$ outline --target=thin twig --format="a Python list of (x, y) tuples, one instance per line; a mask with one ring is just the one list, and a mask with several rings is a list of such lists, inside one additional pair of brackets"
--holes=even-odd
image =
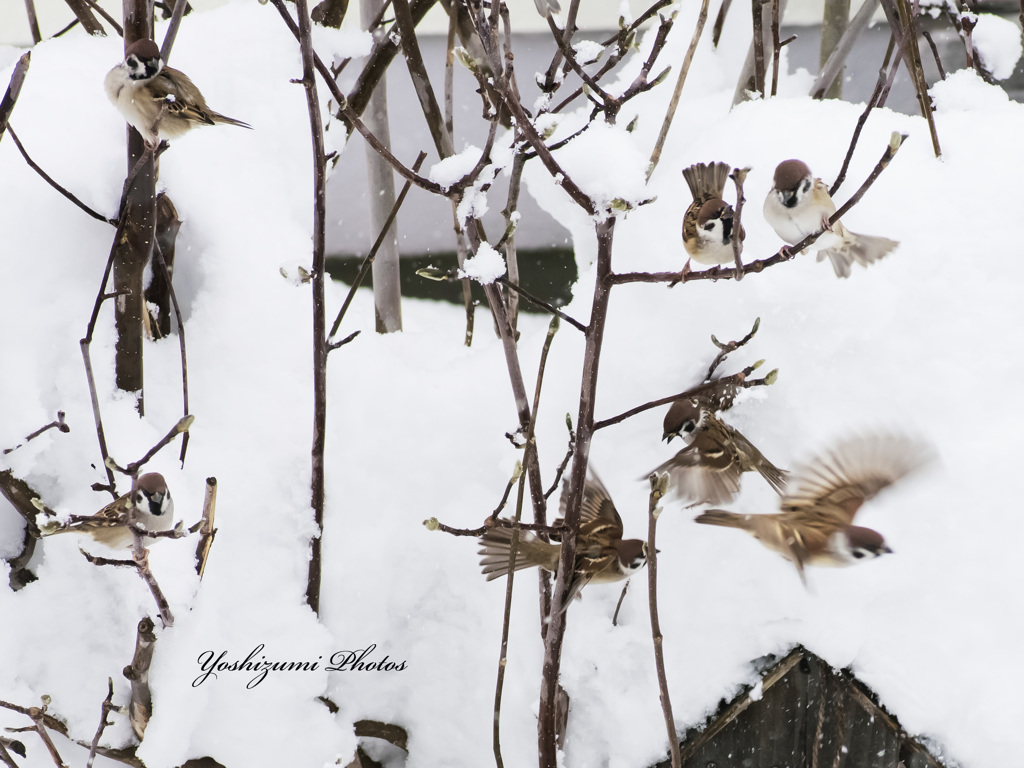
[[(184, 323), (173, 285), (170, 271), (168, 267), (158, 238), (154, 242), (154, 259), (162, 272), (174, 310), (178, 328), (178, 338), (181, 363), (183, 407), (183, 417), (188, 416), (189, 408), (187, 362)], [(190, 434), (187, 430), (183, 437), (181, 450), (179, 456), (179, 461), (184, 464)], [(188, 0), (179, 0), (184, 4)]]
[(110, 712), (118, 708), (112, 704), (113, 692), (113, 688), (112, 679), (108, 677), (108, 692), (106, 697), (101, 706), (101, 719), (91, 744), (86, 766), (86, 768), (92, 768), (96, 756), (99, 743), (103, 733), (107, 726), (112, 725), (107, 718)]
[(683, 399), (693, 399), (718, 388), (731, 385), (740, 388), (747, 388), (755, 386), (763, 386), (771, 383), (765, 379), (748, 380), (749, 373), (755, 369), (751, 366), (735, 374), (710, 381), (706, 381), (677, 394), (661, 398), (630, 409), (613, 417), (594, 422), (594, 431), (615, 425), (642, 412)]
[(109, 459), (105, 462), (110, 468), (129, 476), (133, 476), (161, 450), (180, 434), (188, 432), (194, 420), (194, 416), (186, 415), (179, 420), (158, 443), (153, 446), (141, 459), (130, 463), (124, 468), (120, 467), (113, 459)]
[[(400, 192), (372, 247), (358, 269), (348, 294), (327, 336), (329, 343), (337, 332), (358, 288), (372, 265), (375, 257), (399, 211), (411, 186), (411, 182), (407, 180)], [(428, 155), (421, 151), (412, 167), (413, 172), (417, 172)]]
[(667, 681), (663, 651), (663, 637), (660, 626), (657, 601), (657, 569), (656, 524), (661, 511), (657, 504), (665, 493), (668, 483), (668, 473), (650, 476), (651, 491), (649, 501), (649, 521), (647, 547), (648, 571), (649, 606), (652, 636), (661, 703), (668, 737), (672, 768), (682, 768), (679, 740), (676, 731)]
[(42, 40), (36, 11), (33, 0), (25, 0), (26, 9), (30, 30), (34, 44), (38, 44)]
[(55, 764), (61, 768), (67, 768), (47, 730), (45, 716), (46, 710), (49, 703), (49, 696), (43, 698), (44, 704), (43, 708), (35, 707), (29, 708), (29, 716), (34, 722), (36, 731), (42, 740)]
[(551, 486), (544, 494), (545, 498), (549, 498), (558, 488), (561, 482), (563, 474), (574, 454), (576, 437), (575, 432), (572, 427), (571, 417), (567, 414), (566, 418), (566, 422), (569, 433), (568, 447), (565, 456), (557, 468), (554, 479)]
[[(493, 717), (493, 747), (497, 768), (503, 768), (500, 744), (500, 715), (503, 686), (506, 667), (513, 588), (513, 577), (519, 540), (519, 533), (522, 528), (521, 519), (525, 493), (526, 473), (520, 472), (515, 518), (512, 522), (512, 538), (510, 546), (501, 642), (495, 693)], [(560, 325), (556, 316), (550, 321), (548, 331), (542, 351), (538, 371), (531, 419), (527, 435), (527, 452), (536, 451), (536, 444), (534, 432), (539, 406), (539, 402), (547, 359), (553, 339)]]
[[(635, 273), (610, 273), (605, 278), (610, 285), (640, 282), (677, 284), (700, 280), (711, 280), (734, 279), (736, 270), (732, 267), (727, 269), (718, 266), (703, 270), (692, 271), (681, 277), (679, 272)], [(834, 224), (859, 201), (881, 173), (889, 164), (907, 135), (894, 132), (889, 145), (872, 172), (854, 195), (829, 218), (829, 225)], [(744, 274), (759, 273), (765, 269), (790, 260), (817, 240), (827, 229), (807, 236), (796, 244), (782, 248), (773, 256), (747, 263), (744, 267)]]
[(772, 4), (771, 29), (773, 46), (772, 76), (770, 96), (775, 97), (777, 94), (777, 89), (779, 76), (782, 45), (780, 41), (780, 0), (771, 0)]
[[(750, 331), (743, 338), (723, 343), (719, 342), (713, 333), (711, 337), (712, 342), (719, 350), (719, 352), (711, 363), (702, 383), (706, 384), (712, 382), (714, 373), (730, 354), (750, 342), (759, 330), (760, 318), (756, 317), (754, 322)], [(750, 367), (750, 373), (757, 367)]]
[(36, 430), (28, 435), (22, 442), (11, 448), (4, 449), (2, 453), (6, 455), (20, 448), (27, 443), (49, 430), (55, 428), (64, 433), (70, 432), (70, 428), (65, 422), (65, 411), (58, 411), (56, 420)]
[(710, 0), (702, 0), (702, 5), (692, 37), (675, 85), (672, 97), (648, 165), (647, 177), (649, 181), (658, 164), (672, 122), (679, 103), (683, 87), (698, 44), (706, 22)]
[(217, 530), (214, 526), (215, 522), (216, 497), (217, 493), (217, 481), (215, 477), (207, 477), (201, 521), (198, 528), (199, 536), (196, 551), (196, 571), (201, 581)]
[(921, 32), (928, 43), (933, 55), (939, 75), (942, 80), (946, 80), (946, 73), (941, 61), (937, 47), (930, 33), (927, 29), (922, 29)]
[(713, 27), (712, 40), (713, 47), (717, 49), (724, 26), (726, 17), (731, 6), (732, 0), (723, 0), (718, 13)]
[(52, 187), (67, 199), (93, 218), (117, 227), (118, 221), (102, 215), (84, 203), (72, 193), (58, 183), (33, 161), (20, 141), (12, 125), (7, 126), (12, 139), (28, 165)]
[(119, 36), (123, 38), (124, 34), (122, 26), (104, 9), (94, 0), (83, 0), (91, 9), (95, 11), (116, 31)]
[(31, 57), (31, 51), (26, 51), (19, 59), (15, 67), (8, 87), (0, 104), (0, 141), (7, 128), (10, 116), (13, 111), (21, 90), (30, 65)]
[[(736, 188), (736, 205), (734, 210), (732, 240), (732, 247), (736, 271), (735, 278), (737, 282), (741, 280), (743, 275), (743, 266), (740, 256), (742, 246), (743, 232), (741, 215), (745, 201), (743, 193), (743, 184), (750, 168), (736, 168), (729, 174)], [(754, 0), (755, 4), (760, 0)]]
[(161, 46), (161, 59), (167, 64), (177, 34), (180, 23), (187, 5), (187, 0), (176, 0), (173, 12), (165, 34), (163, 42)]
[(531, 303), (568, 323), (578, 330), (585, 333), (588, 327), (546, 302), (533, 295), (517, 284), (504, 277), (500, 277), (495, 281), (518, 294)]
[[(872, 109), (878, 106), (884, 88), (887, 81), (887, 69), (896, 45), (896, 37), (891, 34), (886, 53), (881, 66), (875, 88), (864, 110), (859, 118), (852, 136), (850, 145), (838, 175), (828, 194), (833, 197), (845, 179), (858, 139)], [(895, 54), (897, 63), (901, 56), (901, 50)]]
[(90, 4), (81, 0), (65, 0), (65, 2), (79, 20), (87, 33), (96, 36), (106, 36), (106, 32), (102, 26), (93, 14), (90, 8)]
[[(80, 549), (86, 560), (92, 564), (98, 566), (133, 567), (149, 588), (156, 602), (164, 627), (171, 627), (174, 623), (174, 618), (168, 602), (148, 565), (147, 558), (126, 560), (109, 558), (92, 555), (85, 551)], [(174, 532), (152, 532), (146, 531), (145, 536), (156, 537), (159, 533), (170, 534)], [(143, 538), (136, 529), (132, 527), (132, 532), (137, 540)]]

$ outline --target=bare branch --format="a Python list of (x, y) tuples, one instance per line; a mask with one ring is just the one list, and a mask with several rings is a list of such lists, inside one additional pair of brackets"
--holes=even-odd
[(116, 464), (113, 460), (108, 458), (106, 462), (108, 467), (128, 476), (133, 476), (161, 450), (180, 434), (188, 432), (194, 420), (194, 416), (186, 415), (177, 422), (159, 442), (155, 445), (140, 459), (127, 465), (123, 468)]
[[(10, 116), (18, 98), (31, 61), (31, 50), (21, 56), (16, 64), (8, 87), (3, 98), (0, 102), (0, 141), (7, 128)], [(26, 0), (33, 12), (32, 0)]]
[[(647, 171), (647, 178), (650, 179), (660, 160), (661, 154), (682, 93), (686, 78), (707, 19), (710, 0), (702, 0), (701, 8), (694, 31), (675, 85), (674, 91), (657, 140), (651, 156)], [(722, 13), (724, 19), (724, 7)]]
[[(112, 679), (108, 677), (108, 692), (106, 697), (101, 706), (101, 719), (91, 745), (86, 765), (86, 768), (92, 768), (95, 758), (101, 737), (106, 727), (112, 724), (107, 719), (110, 712), (118, 708), (112, 704), (113, 692), (113, 688)], [(185, 0), (180, 0), (183, 4)]]
[(661, 511), (657, 504), (665, 493), (668, 483), (668, 475), (663, 472), (660, 476), (650, 476), (651, 491), (649, 501), (649, 521), (647, 547), (649, 604), (650, 618), (654, 651), (661, 703), (668, 737), (672, 768), (682, 768), (679, 740), (676, 731), (667, 682), (663, 651), (663, 637), (660, 626), (657, 602), (657, 569), (656, 524)]
[(145, 617), (138, 623), (136, 646), (131, 664), (123, 668), (123, 675), (131, 683), (131, 697), (129, 705), (129, 719), (136, 737), (141, 741), (152, 714), (152, 697), (148, 678), (156, 641), (155, 628), (152, 619)]
[(208, 477), (206, 480), (205, 493), (201, 520), (198, 529), (200, 535), (196, 550), (196, 571), (201, 581), (203, 577), (206, 565), (217, 530), (214, 526), (215, 518), (217, 487), (217, 481), (215, 477)]
[(182, 18), (188, 3), (187, 0), (175, 0), (175, 6), (161, 46), (161, 58), (166, 64), (169, 60), (170, 55), (177, 33)]
[(20, 141), (12, 125), (8, 125), (7, 128), (16, 146), (28, 165), (53, 188), (83, 211), (96, 220), (104, 222), (114, 226), (118, 226), (118, 221), (102, 215), (84, 203), (72, 193), (58, 183), (33, 161)]
[(107, 36), (105, 31), (90, 9), (90, 4), (81, 0), (65, 0), (67, 4), (84, 28), (90, 35), (97, 36)]
[(2, 453), (6, 455), (16, 450), (37, 437), (49, 430), (55, 428), (64, 433), (70, 432), (70, 428), (65, 422), (65, 411), (58, 411), (56, 420), (38, 429), (26, 436), (23, 442), (11, 448), (4, 449)]

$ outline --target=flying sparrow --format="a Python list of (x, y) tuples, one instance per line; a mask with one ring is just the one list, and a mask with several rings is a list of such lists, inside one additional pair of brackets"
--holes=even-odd
[[(163, 476), (158, 473), (149, 473), (139, 476), (134, 493), (121, 496), (91, 516), (81, 517), (72, 516), (72, 522), (64, 526), (52, 522), (40, 527), (43, 536), (69, 532), (86, 533), (95, 540), (112, 548), (119, 549), (134, 546), (133, 532), (127, 527), (130, 515), (134, 510), (134, 522), (149, 531), (156, 532), (168, 531), (174, 528), (173, 501)], [(145, 543), (152, 543), (157, 538), (147, 537)]]
[(133, 43), (126, 49), (124, 61), (110, 70), (105, 79), (105, 87), (108, 97), (129, 124), (135, 127), (149, 144), (156, 144), (159, 138), (168, 139), (178, 138), (194, 127), (204, 125), (229, 124), (251, 129), (248, 124), (218, 113), (208, 108), (201, 92), (183, 72), (164, 65), (155, 41), (142, 39)]
[(782, 239), (789, 244), (796, 244), (809, 235), (825, 231), (812, 245), (818, 252), (817, 261), (821, 261), (828, 256), (838, 277), (849, 277), (853, 261), (866, 267), (882, 258), (897, 246), (898, 242), (886, 238), (862, 235), (849, 231), (838, 221), (830, 225), (829, 218), (837, 210), (825, 184), (813, 176), (808, 166), (800, 160), (792, 159), (781, 162), (776, 168), (773, 187), (767, 196), (763, 208), (764, 217)]
[[(721, 198), (730, 172), (730, 165), (718, 162), (711, 164), (699, 163), (686, 168), (682, 172), (693, 198), (684, 215), (682, 233), (684, 247), (691, 258), (701, 264), (714, 265), (733, 262), (734, 209)], [(739, 235), (741, 243), (745, 235), (741, 228)]]
[(691, 408), (687, 414), (682, 414), (681, 425), (676, 434), (688, 440), (688, 444), (672, 458), (650, 472), (647, 476), (668, 471), (672, 491), (683, 499), (697, 503), (717, 504), (732, 500), (739, 491), (742, 472), (756, 471), (781, 495), (786, 484), (785, 473), (776, 467), (737, 430), (719, 419), (698, 400), (691, 400)]
[[(627, 578), (638, 571), (646, 562), (645, 542), (637, 539), (622, 540), (623, 528), (621, 519), (605, 487), (594, 474), (585, 481), (574, 571), (565, 602), (566, 606), (589, 583), (609, 583)], [(488, 581), (507, 575), (512, 537), (511, 528), (497, 527), (485, 532), (480, 540), (481, 568)], [(533, 532), (521, 531), (516, 554), (514, 570), (537, 566), (553, 573), (557, 570), (561, 545), (541, 541)], [(563, 518), (568, 500), (568, 480), (563, 487), (560, 509)]]
[(845, 566), (891, 553), (881, 534), (871, 529), (852, 525), (856, 514), (864, 502), (926, 462), (931, 454), (925, 446), (906, 437), (878, 434), (849, 438), (794, 471), (780, 500), (780, 512), (772, 514), (742, 515), (718, 509), (707, 510), (696, 518), (697, 523), (736, 528), (747, 531), (767, 547), (793, 562), (805, 584), (804, 565)]

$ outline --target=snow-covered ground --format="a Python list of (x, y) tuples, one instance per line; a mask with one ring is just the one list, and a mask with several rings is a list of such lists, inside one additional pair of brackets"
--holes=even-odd
[[(185, 20), (171, 62), (192, 76), (214, 109), (251, 123), (255, 130), (204, 129), (177, 141), (161, 160), (161, 179), (183, 218), (174, 280), (187, 322), (191, 407), (196, 419), (184, 469), (170, 447), (150, 466), (168, 477), (179, 516), (190, 526), (199, 516), (206, 476), (218, 477), (218, 533), (202, 585), (193, 574), (194, 538), (154, 546), (150, 562), (177, 615), (175, 627), (160, 631), (152, 671), (154, 715), (138, 755), (153, 768), (208, 754), (228, 766), (321, 766), (352, 755), (352, 722), (368, 718), (401, 724), (409, 731), (409, 767), (490, 765), (491, 718), (504, 589), (479, 575), (475, 541), (425, 530), (424, 518), (475, 527), (495, 508), (519, 454), (503, 436), (517, 425), (503, 354), (482, 308), (472, 349), (463, 347), (461, 308), (407, 300), (402, 334), (376, 336), (370, 292), (361, 290), (341, 332), (365, 331), (331, 357), (322, 623), (304, 605), (310, 517), (311, 375), (309, 289), (281, 276), (310, 263), (311, 155), (297, 46), (272, 7), (238, 2)], [(753, 679), (748, 660), (801, 642), (836, 666), (850, 665), (911, 732), (933, 739), (949, 760), (973, 768), (1015, 765), (1022, 750), (1024, 602), (1016, 438), (1024, 421), (1016, 384), (1024, 375), (1015, 339), (1022, 322), (1022, 107), (963, 70), (934, 89), (943, 159), (934, 159), (924, 120), (881, 110), (867, 124), (838, 202), (852, 194), (880, 157), (892, 131), (910, 134), (895, 160), (844, 221), (853, 230), (901, 240), (897, 253), (843, 281), (809, 255), (738, 282), (617, 286), (611, 300), (597, 403), (598, 419), (682, 389), (700, 378), (715, 351), (708, 337), (739, 338), (759, 316), (762, 330), (725, 372), (761, 358), (781, 370), (777, 385), (752, 391), (726, 418), (782, 467), (843, 435), (866, 430), (903, 430), (934, 443), (939, 461), (869, 504), (859, 521), (883, 532), (897, 554), (848, 570), (812, 570), (805, 591), (792, 566), (740, 533), (693, 525), (693, 512), (669, 503), (659, 523), (661, 617), (669, 682), (680, 731)], [(689, 197), (679, 170), (693, 162), (719, 160), (748, 167), (745, 258), (768, 256), (781, 244), (758, 213), (778, 161), (799, 156), (830, 183), (838, 171), (861, 106), (808, 100), (809, 73), (784, 74), (778, 98), (728, 109), (751, 22), (734, 12), (717, 53), (702, 41), (661, 164), (646, 188), (641, 177), (670, 93), (668, 83), (630, 105), (616, 126), (594, 128), (557, 154), (567, 171), (588, 190), (611, 197), (658, 199), (628, 215), (616, 228), (614, 267), (620, 271), (680, 269), (680, 224)], [(6, 136), (0, 149), (0, 447), (12, 446), (64, 409), (71, 433), (50, 432), (3, 458), (61, 514), (89, 514), (107, 500), (88, 486), (103, 479), (80, 350), (113, 230), (77, 211), (33, 173)], [(73, 535), (44, 540), (33, 566), (40, 580), (14, 594), (0, 573), (0, 699), (29, 706), (47, 693), (77, 739), (92, 739), (109, 675), (123, 704), (137, 621), (155, 609), (147, 589), (133, 573), (87, 564)], [(629, 589), (617, 628), (610, 624), (619, 588), (591, 585), (570, 609), (562, 681), (572, 698), (565, 766), (646, 766), (666, 754), (643, 584)], [(113, 215), (124, 176), (123, 122), (102, 94), (103, 75), (121, 56), (120, 40), (71, 35), (38, 46), (12, 122), (34, 159), (91, 206)], [(146, 343), (146, 418), (113, 388), (111, 308), (106, 306), (92, 347), (109, 450), (121, 464), (139, 457), (181, 416), (177, 339)], [(517, 579), (501, 725), (506, 765), (534, 764), (541, 650), (534, 581)], [(629, 537), (644, 536), (648, 485), (637, 479), (677, 450), (660, 442), (662, 410), (654, 410), (597, 434), (590, 457), (617, 502)], [(565, 451), (565, 414), (577, 411), (582, 353), (581, 335), (565, 324), (553, 342), (537, 429), (545, 483)], [(582, 274), (569, 313), (585, 321), (593, 283), (593, 226), (539, 166), (528, 167), (527, 189), (572, 230)], [(251, 674), (230, 671), (199, 681), (205, 651), (240, 661), (261, 645), (266, 660), (319, 662), (317, 671), (272, 673), (251, 687)], [(548, 320), (523, 315), (520, 353), (530, 391)], [(326, 672), (331, 654), (373, 646), (364, 660), (404, 663), (404, 669)], [(23, 535), (19, 516), (0, 502), (0, 555), (14, 555)], [(681, 11), (662, 62), (681, 61), (696, 10)], [(735, 510), (771, 511), (772, 492), (748, 478)], [(322, 55), (365, 50), (359, 36), (322, 34), (316, 40)], [(104, 739), (115, 746), (131, 739), (124, 718), (116, 716)], [(52, 764), (42, 745), (28, 733), (29, 767)], [(85, 753), (58, 739), (65, 760), (81, 765)], [(327, 295), (332, 315), (348, 289), (331, 285)], [(0, 709), (0, 726), (25, 726), (26, 719)], [(585, 118), (568, 114), (557, 130), (568, 134)], [(334, 716), (316, 699), (323, 694), (341, 706)], [(333, 125), (327, 143), (339, 150), (342, 130)]]

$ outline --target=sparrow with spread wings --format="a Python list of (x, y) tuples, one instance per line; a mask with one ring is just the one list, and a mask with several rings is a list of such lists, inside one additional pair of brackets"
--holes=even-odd
[[(645, 542), (637, 539), (624, 540), (622, 521), (608, 492), (596, 475), (591, 474), (585, 484), (584, 488), (574, 570), (564, 605), (568, 606), (571, 600), (589, 583), (611, 583), (627, 578), (641, 569), (646, 562)], [(480, 539), (481, 568), (488, 581), (508, 575), (512, 534), (511, 528), (496, 527), (483, 534)], [(557, 570), (561, 545), (542, 541), (533, 532), (521, 531), (513, 570), (537, 566), (553, 573)], [(564, 517), (568, 496), (568, 480), (563, 486), (559, 513)]]
[(891, 552), (882, 535), (872, 529), (854, 525), (854, 520), (863, 503), (930, 460), (930, 450), (920, 443), (904, 436), (877, 434), (847, 438), (794, 471), (780, 499), (780, 512), (772, 514), (743, 515), (719, 509), (709, 509), (696, 518), (697, 523), (736, 528), (748, 532), (765, 546), (793, 562), (806, 586), (805, 566), (844, 566), (875, 558)]

